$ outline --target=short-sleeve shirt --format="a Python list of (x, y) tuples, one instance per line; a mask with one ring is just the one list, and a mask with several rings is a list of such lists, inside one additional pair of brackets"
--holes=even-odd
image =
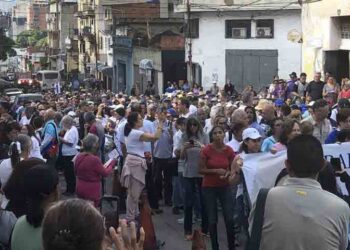
[(27, 250), (38, 250), (42, 249), (42, 228), (40, 227), (35, 228), (27, 222), (26, 217), (27, 216), (23, 216), (18, 219), (13, 231), (11, 242), (11, 249), (16, 250), (26, 249)]
[(319, 99), (322, 99), (322, 94), (325, 83), (321, 81), (319, 82), (311, 81), (307, 87), (306, 90), (313, 100), (315, 101)]
[(72, 146), (65, 144), (62, 145), (62, 155), (65, 156), (69, 156), (76, 155), (78, 152), (76, 148), (77, 145), (79, 141), (79, 136), (77, 128), (74, 126), (73, 126), (65, 133), (64, 138), (67, 142), (72, 144)]
[(141, 135), (144, 134), (144, 131), (138, 130), (133, 128), (128, 136), (125, 136), (125, 141), (127, 152), (127, 153), (137, 155), (143, 157), (144, 157), (145, 147), (144, 142), (140, 140)]
[[(228, 170), (230, 169), (230, 165), (234, 159), (235, 155), (234, 151), (230, 147), (226, 145), (224, 149), (221, 151), (215, 150), (211, 143), (202, 149), (201, 153), (201, 157), (206, 163), (207, 170), (208, 169), (223, 169)], [(212, 174), (214, 175), (204, 175), (202, 186), (205, 187), (222, 187), (227, 186), (230, 184), (226, 181), (228, 180), (221, 179), (219, 175), (218, 175)]]

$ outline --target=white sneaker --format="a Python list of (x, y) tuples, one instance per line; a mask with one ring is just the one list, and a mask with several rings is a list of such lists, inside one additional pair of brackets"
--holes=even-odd
[[(184, 224), (184, 218), (184, 217), (177, 220), (178, 224)], [(195, 224), (195, 220), (193, 217), (192, 224)]]
[(178, 224), (184, 224), (184, 218), (184, 217), (177, 220)]

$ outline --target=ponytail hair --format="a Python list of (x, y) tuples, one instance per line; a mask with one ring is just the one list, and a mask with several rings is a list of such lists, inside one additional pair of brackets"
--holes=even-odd
[(138, 112), (131, 112), (128, 117), (127, 120), (127, 122), (124, 129), (124, 136), (128, 136), (133, 128), (134, 128), (137, 122), (139, 114)]
[(20, 161), (20, 154), (24, 151), (30, 152), (31, 139), (30, 137), (26, 135), (20, 134), (15, 141), (10, 144), (9, 153), (10, 158), (11, 160), (11, 164), (13, 169), (16, 168)]
[(9, 155), (11, 160), (11, 164), (13, 169), (16, 168), (20, 161), (21, 146), (20, 142), (16, 141), (10, 144), (9, 151)]
[(24, 181), (23, 181), (26, 199), (26, 219), (30, 225), (36, 228), (40, 226), (44, 217), (44, 213), (43, 202), (46, 201), (57, 188), (58, 182), (58, 175), (56, 171), (43, 164), (42, 165), (38, 165), (28, 170), (24, 177)]

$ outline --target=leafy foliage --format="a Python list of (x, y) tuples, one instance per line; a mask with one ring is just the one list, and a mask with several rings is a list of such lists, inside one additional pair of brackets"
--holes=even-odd
[(16, 42), (18, 46), (23, 48), (31, 46), (34, 47), (39, 48), (43, 48), (40, 46), (42, 46), (46, 43), (47, 45), (47, 39), (43, 40), (41, 40), (47, 37), (47, 33), (46, 31), (34, 30), (27, 30), (22, 32), (17, 36), (17, 38)]
[(15, 56), (16, 55), (16, 51), (12, 48), (15, 46), (15, 42), (10, 38), (7, 37), (4, 29), (0, 28), (0, 60), (5, 60), (9, 57)]

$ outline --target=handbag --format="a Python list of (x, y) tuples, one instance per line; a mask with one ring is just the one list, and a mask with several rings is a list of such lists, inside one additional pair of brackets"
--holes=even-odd
[[(57, 134), (57, 129), (55, 125), (51, 121), (47, 126), (50, 124), (54, 127), (56, 136), (51, 141), (47, 147), (43, 150), (43, 157), (46, 159), (51, 159), (56, 157), (58, 153), (59, 149)], [(45, 132), (44, 130), (43, 135), (45, 135), (46, 130)]]
[(260, 248), (260, 244), (264, 219), (265, 206), (267, 197), (269, 190), (270, 189), (260, 189), (259, 193), (257, 197), (255, 211), (251, 234), (247, 242), (246, 249), (247, 250), (259, 250)]

